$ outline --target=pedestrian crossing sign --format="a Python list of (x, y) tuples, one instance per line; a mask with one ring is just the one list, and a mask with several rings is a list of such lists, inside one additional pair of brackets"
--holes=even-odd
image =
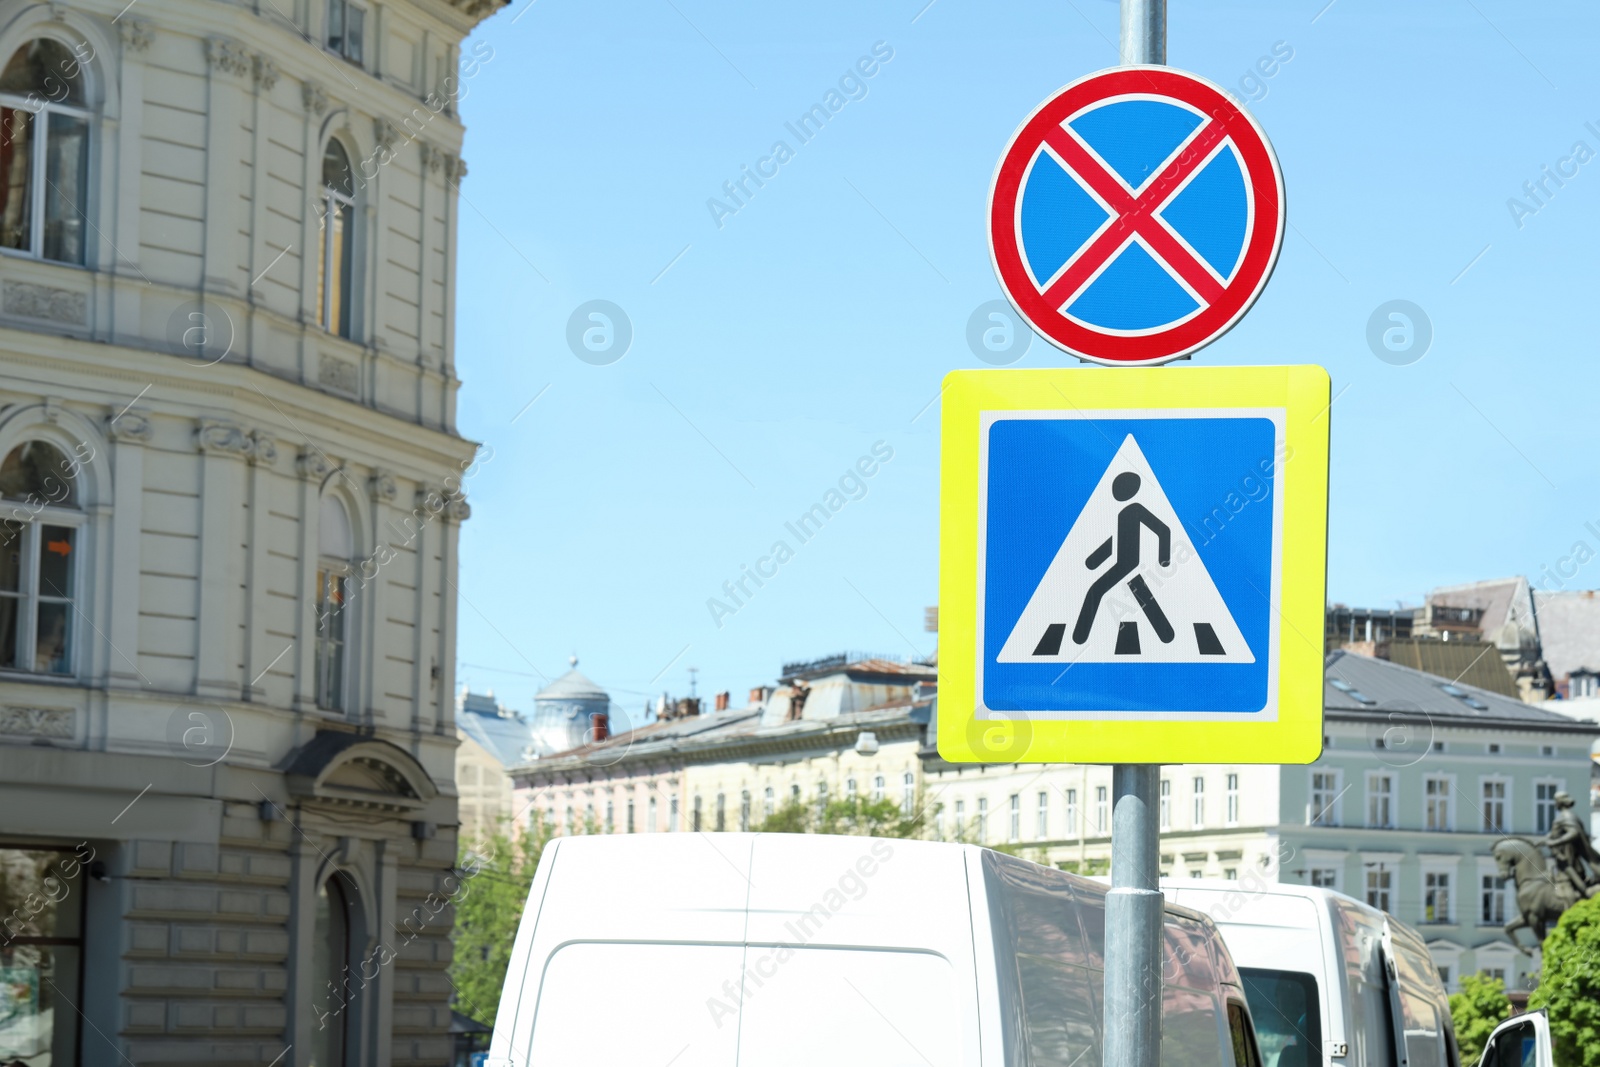
[(939, 752), (955, 762), (1310, 762), (1320, 755), (1328, 470), (1329, 378), (1320, 366), (958, 371), (947, 376), (943, 396)]

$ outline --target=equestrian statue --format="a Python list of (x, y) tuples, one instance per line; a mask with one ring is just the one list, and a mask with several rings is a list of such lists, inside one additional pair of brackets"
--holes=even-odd
[[(1575, 810), (1572, 796), (1562, 791), (1555, 796), (1557, 815), (1549, 831), (1543, 838), (1505, 837), (1492, 848), (1500, 880), (1514, 879), (1518, 915), (1503, 926), (1507, 937), (1526, 956), (1532, 952), (1518, 937), (1516, 931), (1528, 927), (1541, 945), (1548, 929), (1565, 910), (1577, 902), (1600, 894), (1600, 855)], [(1551, 859), (1547, 864), (1544, 851), (1548, 849)]]

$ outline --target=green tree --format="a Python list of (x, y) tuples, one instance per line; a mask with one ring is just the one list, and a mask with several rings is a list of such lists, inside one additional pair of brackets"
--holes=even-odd
[(1548, 1008), (1555, 1061), (1565, 1067), (1600, 1067), (1600, 897), (1579, 902), (1562, 914), (1558, 926), (1547, 935), (1543, 944), (1542, 968), (1539, 983), (1529, 1000), (1529, 1009)]
[(857, 798), (829, 801), (819, 813), (816, 806), (792, 797), (751, 829), (758, 832), (775, 833), (819, 833), (839, 835), (857, 835), (907, 839), (925, 837), (927, 813), (915, 810), (906, 816), (898, 802), (888, 798), (872, 801)]
[(1475, 1065), (1481, 1057), (1489, 1036), (1497, 1025), (1510, 1016), (1512, 1006), (1505, 992), (1503, 981), (1481, 972), (1473, 975), (1464, 975), (1460, 981), (1460, 991), (1449, 996), (1449, 1004), (1457, 1042), (1463, 1065)]
[(493, 1025), (514, 939), (542, 851), (550, 836), (539, 821), (533, 830), (496, 831), (480, 844), (464, 846), (458, 864), (459, 887), (452, 896), (455, 905), (454, 952), (448, 975), (455, 988), (455, 1009), (484, 1024)]

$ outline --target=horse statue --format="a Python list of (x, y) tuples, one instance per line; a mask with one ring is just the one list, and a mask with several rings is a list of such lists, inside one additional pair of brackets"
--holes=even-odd
[(1600, 893), (1600, 885), (1589, 882), (1581, 892), (1576, 881), (1566, 870), (1548, 863), (1544, 852), (1545, 842), (1521, 837), (1504, 837), (1492, 849), (1500, 880), (1515, 879), (1518, 915), (1503, 926), (1506, 936), (1525, 955), (1532, 955), (1531, 949), (1519, 939), (1516, 931), (1529, 927), (1541, 946), (1549, 926), (1558, 920), (1561, 914), (1579, 900)]

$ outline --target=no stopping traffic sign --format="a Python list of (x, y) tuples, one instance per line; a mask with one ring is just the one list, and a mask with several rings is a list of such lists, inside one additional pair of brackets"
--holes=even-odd
[(1191, 353), (1233, 327), (1261, 292), (1276, 262), (1285, 223), (1282, 175), (1272, 148), (1255, 120), (1218, 87), (1192, 74), (1160, 66), (1130, 66), (1101, 71), (1069, 84), (1040, 105), (1015, 131), (994, 174), (989, 203), (989, 239), (995, 271), (1007, 296), (1035, 331), (1069, 353), (1108, 365), (1157, 364)]

